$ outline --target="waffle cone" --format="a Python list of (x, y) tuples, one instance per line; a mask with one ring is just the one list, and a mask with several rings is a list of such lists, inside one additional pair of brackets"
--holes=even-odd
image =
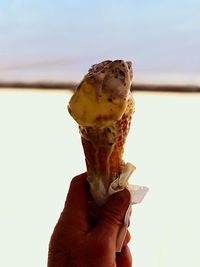
[(125, 143), (130, 127), (131, 119), (134, 109), (134, 102), (132, 97), (127, 100), (127, 106), (125, 111), (120, 120), (109, 126), (104, 128), (100, 128), (88, 127), (79, 126), (81, 137), (82, 144), (84, 151), (88, 177), (88, 181), (90, 185), (91, 192), (96, 202), (101, 205), (105, 202), (108, 197), (109, 188), (111, 183), (120, 176), (122, 168), (125, 164), (122, 158), (124, 150)]

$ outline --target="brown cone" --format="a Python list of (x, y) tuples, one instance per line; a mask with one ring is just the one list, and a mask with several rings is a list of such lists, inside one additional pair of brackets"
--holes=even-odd
[(92, 194), (96, 202), (101, 205), (105, 202), (108, 196), (108, 192), (110, 184), (117, 178), (121, 175), (121, 169), (124, 165), (123, 158), (122, 160), (126, 138), (128, 134), (130, 127), (131, 119), (134, 109), (134, 102), (131, 96), (128, 101), (126, 109), (121, 119), (114, 124), (102, 129), (101, 128), (85, 127), (79, 126), (85, 157), (89, 182)]

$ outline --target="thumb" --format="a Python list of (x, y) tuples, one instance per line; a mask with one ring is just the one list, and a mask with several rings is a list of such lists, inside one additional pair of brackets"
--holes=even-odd
[(97, 233), (101, 235), (105, 238), (112, 238), (113, 242), (115, 242), (116, 243), (119, 231), (123, 225), (124, 221), (125, 214), (127, 210), (130, 203), (130, 195), (129, 190), (125, 189), (122, 191), (114, 194), (109, 197), (107, 201), (102, 208), (99, 215), (99, 219), (96, 228)]

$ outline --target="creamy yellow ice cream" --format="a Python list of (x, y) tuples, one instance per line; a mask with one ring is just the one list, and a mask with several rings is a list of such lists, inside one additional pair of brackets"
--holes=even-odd
[(73, 118), (77, 121), (78, 125), (85, 126), (99, 127), (99, 128), (108, 126), (119, 120), (122, 116), (126, 108), (127, 104), (127, 100), (130, 94), (130, 89), (132, 78), (132, 66), (131, 62), (126, 62), (122, 60), (118, 60), (114, 61), (105, 61), (99, 64), (93, 65), (89, 72), (77, 88), (69, 103), (68, 109)]

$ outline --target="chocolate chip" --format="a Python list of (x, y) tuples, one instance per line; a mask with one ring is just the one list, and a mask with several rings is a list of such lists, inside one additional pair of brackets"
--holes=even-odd
[(119, 74), (123, 76), (124, 77), (125, 77), (125, 73), (123, 71), (119, 70)]
[(108, 98), (108, 101), (111, 102), (112, 102), (112, 98)]

